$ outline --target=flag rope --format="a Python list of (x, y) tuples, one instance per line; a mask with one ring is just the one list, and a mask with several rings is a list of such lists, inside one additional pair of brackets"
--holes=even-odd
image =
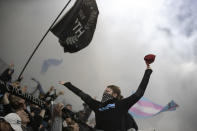
[(35, 53), (41, 44), (45, 37), (46, 37), (50, 30), (61, 15), (63, 12), (67, 7), (71, 1), (72, 0), (69, 0), (67, 3), (56, 18), (49, 28), (44, 35), (34, 50), (30, 56), (28, 60), (22, 70), (19, 76), (18, 75), (18, 79), (21, 77), (27, 66)]

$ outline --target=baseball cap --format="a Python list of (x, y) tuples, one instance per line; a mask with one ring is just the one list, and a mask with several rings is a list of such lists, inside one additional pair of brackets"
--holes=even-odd
[(12, 128), (16, 131), (23, 131), (21, 127), (21, 118), (17, 115), (19, 114), (14, 113), (10, 113), (4, 117), (4, 120), (10, 124)]

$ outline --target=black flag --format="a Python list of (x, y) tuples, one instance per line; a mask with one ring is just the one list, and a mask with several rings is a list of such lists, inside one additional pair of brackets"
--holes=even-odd
[(73, 53), (78, 51), (84, 48), (89, 45), (93, 37), (95, 30), (97, 22), (98, 15), (99, 13), (97, 5), (95, 0), (76, 0), (75, 4), (74, 5), (63, 17), (59, 22), (51, 28), (51, 32), (56, 36), (59, 38), (60, 45), (64, 47), (64, 52), (68, 52)]

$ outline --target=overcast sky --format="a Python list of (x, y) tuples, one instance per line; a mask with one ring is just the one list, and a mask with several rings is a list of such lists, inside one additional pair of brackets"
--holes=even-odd
[[(100, 12), (94, 37), (90, 45), (86, 48), (74, 54), (64, 53), (62, 48), (59, 44), (57, 38), (51, 33), (49, 33), (36, 53), (25, 71), (23, 75), (25, 78), (23, 85), (29, 85), (32, 90), (35, 83), (30, 80), (30, 77), (36, 77), (42, 84), (47, 91), (52, 84), (59, 90), (65, 90), (65, 95), (59, 98), (59, 101), (72, 104), (75, 111), (82, 108), (82, 101), (71, 92), (62, 86), (56, 84), (60, 80), (64, 80), (69, 81), (84, 91), (92, 96), (96, 96), (99, 101), (104, 90), (108, 84), (114, 84), (121, 87), (122, 93), (125, 97), (130, 95), (132, 91), (136, 90), (142, 78), (145, 68), (143, 57), (147, 54), (151, 53), (156, 54), (156, 59), (152, 66), (153, 72), (146, 92), (145, 97), (161, 105), (167, 104), (170, 100), (174, 100), (180, 107), (175, 111), (169, 112), (165, 112), (155, 117), (147, 119), (136, 119), (140, 129), (156, 128), (159, 131), (195, 131), (197, 128), (197, 108), (196, 104), (197, 98), (197, 76), (196, 72), (197, 56), (196, 50), (197, 36), (197, 1), (195, 0), (102, 0), (97, 0), (98, 7)], [(0, 0), (0, 41), (0, 58), (6, 62), (15, 64), (15, 70), (14, 79), (18, 76), (28, 58), (44, 34), (48, 29), (56, 17), (68, 0)], [(63, 60), (62, 64), (56, 67), (52, 67), (44, 74), (40, 73), (43, 61), (50, 58)], [(76, 1), (72, 0), (70, 7)]]

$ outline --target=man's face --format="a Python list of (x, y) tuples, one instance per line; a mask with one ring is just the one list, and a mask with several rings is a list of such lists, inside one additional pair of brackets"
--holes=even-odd
[(23, 110), (19, 110), (15, 113), (17, 113), (21, 119), (23, 124), (26, 124), (30, 122), (30, 120), (28, 114)]
[(14, 105), (17, 110), (20, 109), (26, 109), (26, 105), (25, 100), (19, 97), (12, 95), (10, 99), (11, 103)]
[(69, 124), (72, 122), (72, 119), (69, 117), (65, 119), (66, 123)]
[(111, 95), (115, 98), (117, 97), (117, 93), (114, 93), (112, 89), (107, 87), (105, 90), (105, 93), (107, 93)]
[(105, 90), (105, 93), (107, 93), (111, 95), (113, 95), (113, 90), (112, 89), (107, 87)]
[(20, 99), (19, 102), (19, 104), (21, 104), (23, 109), (26, 109), (26, 104), (24, 99)]

